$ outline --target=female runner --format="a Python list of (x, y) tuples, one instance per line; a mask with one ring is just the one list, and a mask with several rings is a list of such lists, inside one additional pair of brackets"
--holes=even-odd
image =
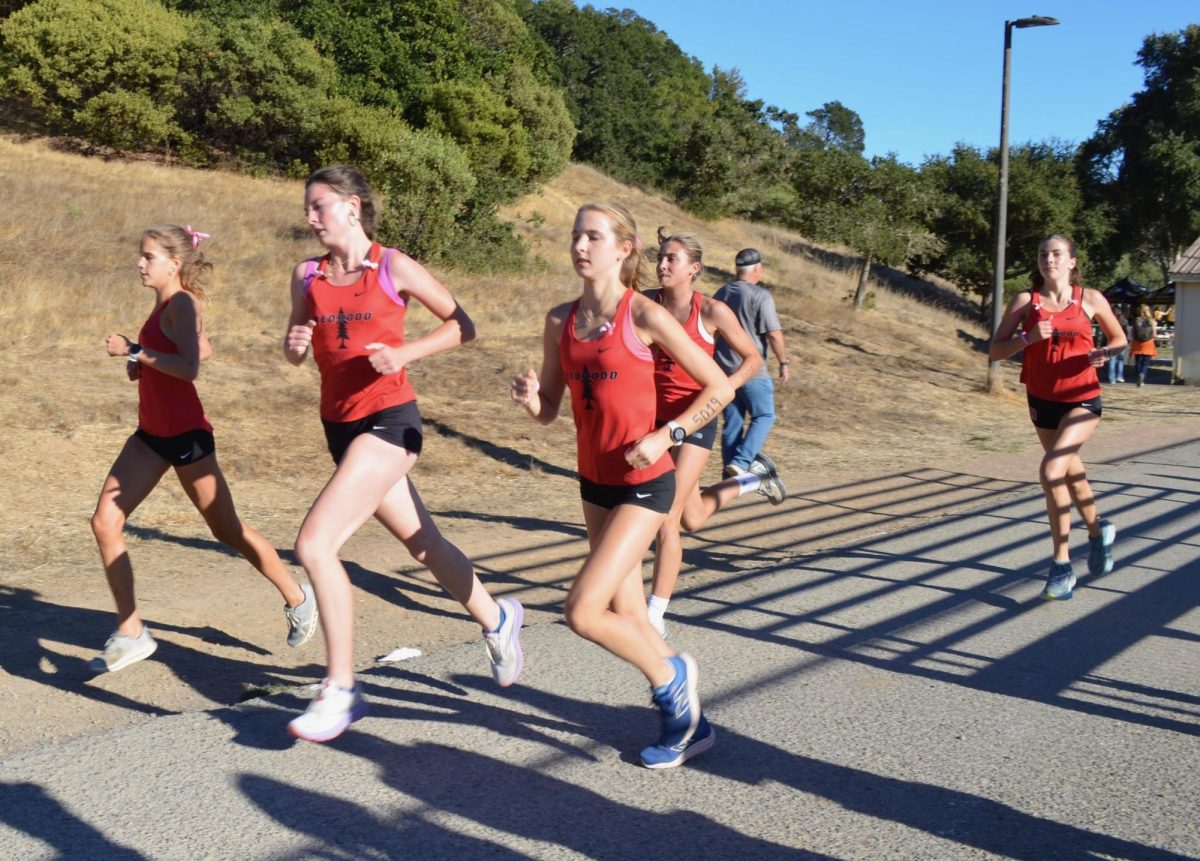
[[(1031, 275), (1031, 289), (1014, 295), (990, 347), (990, 359), (997, 362), (1023, 350), (1021, 381), (1025, 383), (1030, 416), (1045, 453), (1040, 469), (1052, 539), (1052, 559), (1042, 597), (1047, 600), (1070, 600), (1076, 580), (1070, 561), (1069, 537), (1072, 501), (1086, 524), (1090, 543), (1087, 569), (1095, 577), (1112, 571), (1115, 525), (1099, 516), (1079, 451), (1099, 424), (1102, 410), (1101, 393), (1096, 369), (1127, 344), (1125, 336), (1105, 297), (1098, 291), (1081, 287), (1074, 244), (1065, 235), (1053, 234), (1039, 244), (1037, 271)], [(1107, 337), (1107, 347), (1095, 350), (1092, 337), (1093, 318)]]
[[(672, 508), (657, 535), (652, 587), (648, 608), (649, 620), (661, 636), (666, 636), (664, 617), (682, 564), (681, 527), (691, 532), (699, 529), (731, 499), (754, 491), (766, 497), (772, 504), (780, 504), (786, 494), (772, 462), (761, 456), (750, 470), (700, 491), (699, 482), (716, 438), (716, 419), (670, 450), (675, 461), (676, 494)], [(657, 273), (660, 289), (648, 291), (647, 296), (666, 308), (707, 356), (713, 357), (716, 335), (721, 335), (742, 358), (739, 368), (727, 378), (734, 391), (757, 374), (763, 359), (733, 312), (723, 303), (697, 292), (693, 285), (703, 270), (702, 249), (695, 235), (684, 233), (669, 235), (660, 227)], [(665, 350), (655, 349), (656, 422), (673, 426), (700, 387)]]
[[(326, 642), (328, 671), (316, 699), (288, 727), (293, 736), (313, 741), (329, 741), (366, 713), (366, 703), (354, 682), (352, 596), (348, 576), (338, 557), (339, 549), (371, 515), (381, 522), (482, 627), (494, 678), (502, 687), (513, 684), (522, 671), (523, 657), (519, 641), (524, 609), (514, 599), (493, 600), (476, 576), (471, 562), (438, 531), (409, 476), (422, 448), (421, 418), (406, 369), (413, 362), (472, 340), (474, 325), (448, 290), (417, 262), (399, 250), (382, 247), (373, 240), (376, 214), (372, 191), (357, 167), (335, 166), (316, 170), (306, 182), (305, 207), (308, 225), (327, 252), (322, 258), (302, 262), (294, 268), (291, 285), (292, 309), (283, 349), (289, 362), (298, 366), (312, 350), (321, 378), (320, 413), (336, 470), (305, 517), (294, 550), (314, 585)], [(442, 321), (436, 328), (416, 340), (405, 340), (405, 312), (414, 299)]]
[(621, 205), (588, 203), (578, 211), (572, 231), (571, 253), (575, 271), (583, 279), (580, 298), (553, 308), (545, 319), (541, 375), (531, 370), (513, 379), (511, 397), (541, 424), (550, 423), (559, 413), (564, 390), (569, 388), (576, 429), (579, 478), (590, 551), (567, 596), (564, 615), (572, 630), (638, 668), (649, 681), (662, 726), (659, 740), (641, 751), (641, 763), (650, 768), (671, 768), (712, 747), (716, 734), (701, 712), (698, 691), (698, 670), (692, 657), (674, 653), (648, 624), (640, 562), (676, 498), (673, 466), (668, 450), (674, 443), (671, 426), (656, 427), (652, 346), (667, 350), (701, 387), (681, 413), (677, 426), (685, 437), (712, 421), (734, 394), (723, 374), (664, 308), (637, 292), (644, 260), (633, 219)]
[(135, 342), (121, 334), (110, 334), (105, 342), (108, 355), (125, 357), (128, 377), (139, 384), (138, 428), (127, 441), (105, 480), (91, 523), (117, 609), (117, 629), (92, 665), (95, 670), (114, 672), (151, 655), (158, 646), (137, 612), (132, 569), (122, 531), (129, 517), (171, 467), (216, 539), (238, 551), (279, 590), (285, 601), (289, 646), (300, 646), (312, 636), (317, 624), (317, 608), (310, 586), (299, 586), (268, 541), (239, 520), (229, 488), (217, 462), (213, 432), (194, 387), (201, 361), (212, 353), (202, 326), (203, 278), (212, 267), (197, 246), (208, 235), (178, 226), (149, 227), (142, 235), (138, 268), (142, 284), (155, 292), (155, 306)]

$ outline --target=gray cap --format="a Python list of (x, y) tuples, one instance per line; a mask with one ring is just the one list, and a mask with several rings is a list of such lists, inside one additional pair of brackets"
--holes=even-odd
[(736, 256), (735, 261), (736, 266), (740, 268), (746, 268), (761, 263), (762, 259), (758, 250), (754, 248), (746, 248), (739, 251)]

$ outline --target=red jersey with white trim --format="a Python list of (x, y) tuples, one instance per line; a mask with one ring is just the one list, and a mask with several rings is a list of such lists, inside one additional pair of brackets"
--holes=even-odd
[[(702, 388), (675, 360), (666, 350), (656, 347), (652, 349), (655, 360), (654, 378), (657, 398), (656, 418), (659, 423), (678, 418), (685, 405), (690, 402)], [(715, 354), (715, 338), (704, 327), (701, 313), (703, 297), (699, 292), (693, 292), (689, 316), (683, 327), (693, 341), (704, 350), (710, 358)], [(655, 297), (655, 301), (662, 305), (664, 294), (660, 290)]]
[[(200, 429), (211, 432), (213, 428), (205, 414), (194, 383), (141, 364), (138, 373), (138, 427), (151, 436), (170, 437)], [(140, 330), (138, 341), (143, 347), (158, 353), (179, 355), (178, 349), (161, 328), (161, 318), (170, 299), (157, 306)]]
[(1055, 313), (1045, 309), (1036, 290), (1031, 290), (1031, 306), (1023, 325), (1023, 332), (1034, 330), (1040, 320), (1047, 319), (1053, 322), (1053, 334), (1051, 338), (1033, 343), (1023, 348), (1021, 379), (1030, 395), (1045, 400), (1063, 403), (1078, 403), (1101, 395), (1097, 372), (1088, 359), (1088, 354), (1094, 347), (1091, 322), (1082, 306), (1082, 287), (1073, 284), (1071, 299), (1067, 307)]
[(645, 469), (634, 469), (625, 460), (625, 452), (635, 442), (655, 429), (654, 359), (649, 348), (642, 343), (634, 330), (630, 308), (634, 290), (625, 290), (610, 326), (599, 338), (582, 342), (575, 334), (575, 323), (579, 302), (573, 304), (564, 325), (560, 341), (560, 358), (565, 381), (570, 391), (577, 436), (577, 461), (579, 474), (593, 483), (608, 485), (634, 485), (649, 481), (675, 469), (669, 453), (664, 453), (658, 462)]
[(312, 339), (312, 352), (321, 376), (320, 414), (322, 419), (335, 422), (356, 421), (389, 407), (398, 406), (417, 399), (405, 369), (396, 374), (381, 375), (370, 365), (367, 344), (380, 343), (393, 347), (405, 343), (404, 325), (406, 309), (405, 296), (396, 293), (389, 276), (380, 276), (380, 266), (386, 266), (385, 253), (379, 243), (372, 243), (361, 278), (350, 285), (333, 285), (326, 279), (329, 263), (328, 255), (322, 258), (307, 288), (306, 301), (310, 318), (316, 321)]

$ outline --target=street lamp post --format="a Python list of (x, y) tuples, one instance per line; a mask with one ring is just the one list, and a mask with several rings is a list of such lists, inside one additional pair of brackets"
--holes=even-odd
[[(1001, 322), (1003, 311), (1009, 161), (1008, 125), (1011, 64), (1012, 29), (1058, 25), (1058, 19), (1042, 15), (1005, 21), (1004, 38), (1001, 119), (1000, 144), (1000, 167), (996, 227), (996, 247), (994, 268), (993, 301), (991, 334), (993, 338)], [(988, 372), (988, 389), (994, 391), (999, 385), (999, 361), (990, 361)]]

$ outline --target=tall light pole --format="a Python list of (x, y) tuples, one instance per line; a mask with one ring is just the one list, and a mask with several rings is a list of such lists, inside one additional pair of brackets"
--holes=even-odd
[[(1008, 127), (1011, 62), (1012, 29), (1056, 25), (1060, 23), (1058, 19), (1044, 16), (1032, 16), (1005, 22), (1004, 39), (1000, 147), (1000, 167), (996, 227), (996, 247), (994, 269), (992, 324), (991, 333), (993, 339), (1000, 324), (1004, 308), (1004, 287), (1009, 161)], [(999, 362), (993, 361), (989, 363), (988, 390), (995, 390), (999, 382)]]

